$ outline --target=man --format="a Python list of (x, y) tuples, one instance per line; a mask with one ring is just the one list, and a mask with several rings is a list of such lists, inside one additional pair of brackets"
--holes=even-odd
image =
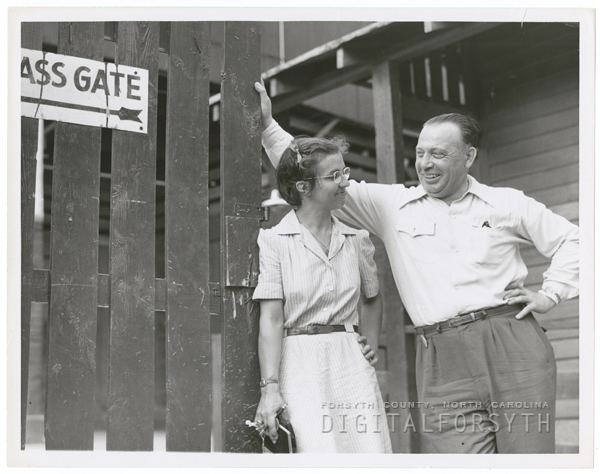
[[(348, 223), (364, 228), (381, 238), (385, 246), (399, 294), (415, 326), (418, 339), (416, 362), (417, 389), (420, 402), (424, 403), (421, 439), (423, 452), (462, 453), (525, 453), (554, 451), (554, 433), (556, 365), (551, 345), (531, 313), (545, 313), (560, 302), (578, 295), (579, 247), (578, 227), (517, 190), (482, 185), (468, 174), (477, 154), (480, 130), (476, 120), (459, 114), (445, 114), (431, 119), (424, 124), (416, 149), (416, 167), (420, 186), (408, 188), (400, 184), (388, 185), (351, 181), (345, 206), (337, 215)], [(274, 166), (292, 138), (272, 119), (270, 101), (263, 86), (258, 83), (254, 86), (260, 95), (263, 123), (263, 144)], [(553, 258), (538, 292), (523, 287), (528, 272), (520, 254), (520, 244), (533, 244), (544, 256)]]

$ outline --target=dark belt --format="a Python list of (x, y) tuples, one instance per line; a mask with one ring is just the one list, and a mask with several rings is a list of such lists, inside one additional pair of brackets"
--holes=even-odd
[(427, 336), (433, 334), (439, 333), (443, 331), (467, 324), (490, 317), (494, 316), (518, 313), (525, 306), (521, 304), (513, 304), (511, 305), (505, 305), (489, 308), (485, 308), (477, 311), (461, 314), (445, 321), (431, 325), (416, 327), (415, 331), (418, 336)]
[[(313, 324), (302, 327), (294, 328), (290, 328), (284, 329), (284, 337), (296, 335), (306, 335), (325, 334), (335, 332), (345, 332), (346, 330), (345, 325), (327, 325)], [(358, 332), (358, 326), (352, 326), (354, 332)]]

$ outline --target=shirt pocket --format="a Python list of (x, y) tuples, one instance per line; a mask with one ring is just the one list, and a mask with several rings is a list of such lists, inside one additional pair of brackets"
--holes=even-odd
[(509, 252), (513, 245), (511, 237), (512, 220), (510, 216), (477, 216), (471, 219), (468, 231), (469, 254), (474, 262), (480, 265), (492, 266), (500, 263), (508, 256)]
[(441, 243), (437, 234), (436, 223), (431, 221), (403, 221), (396, 223), (395, 228), (402, 243), (407, 249), (410, 256), (416, 261), (428, 263), (438, 262), (441, 255)]

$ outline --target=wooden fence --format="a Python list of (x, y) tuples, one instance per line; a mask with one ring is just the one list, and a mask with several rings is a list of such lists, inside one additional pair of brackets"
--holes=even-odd
[[(109, 307), (108, 400), (106, 446), (108, 450), (153, 450), (155, 393), (155, 311), (165, 311), (166, 351), (166, 442), (168, 451), (210, 451), (212, 405), (210, 312), (222, 305), (223, 322), (223, 450), (257, 452), (259, 439), (242, 425), (244, 419), (253, 417), (257, 399), (258, 362), (256, 355), (258, 314), (250, 298), (257, 271), (256, 237), (260, 223), (260, 108), (253, 84), (259, 77), (259, 31), (254, 23), (227, 23), (225, 31), (224, 65), (222, 70), (221, 179), (223, 276), (221, 286), (209, 284), (208, 190), (209, 72), (210, 39), (208, 22), (175, 22), (168, 25), (168, 50), (158, 47), (165, 23), (122, 22), (117, 25), (114, 63), (148, 69), (148, 127), (146, 135), (113, 129), (108, 151), (100, 128), (57, 122), (54, 134), (49, 268), (33, 268), (33, 217), (37, 131), (37, 119), (22, 117), (22, 323), (21, 446), (25, 450), (31, 302), (48, 302), (47, 388), (44, 421), (46, 450), (93, 450), (98, 307)], [(102, 61), (105, 27), (103, 23), (59, 23), (57, 53)], [(98, 272), (100, 186), (102, 153), (110, 153), (110, 222), (108, 275)], [(157, 206), (157, 142), (165, 141), (164, 219), (165, 225), (165, 278), (155, 277), (155, 217)], [(165, 129), (157, 126), (159, 53), (168, 55)], [(42, 51), (42, 36), (36, 23), (22, 24), (22, 47)]]

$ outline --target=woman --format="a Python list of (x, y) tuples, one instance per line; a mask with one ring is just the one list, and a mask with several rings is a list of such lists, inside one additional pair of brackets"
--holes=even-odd
[(290, 421), (295, 432), (298, 452), (392, 452), (384, 407), (373, 364), (377, 361), (376, 353), (366, 344), (362, 348), (357, 329), (359, 317), (357, 309), (362, 289), (363, 301), (361, 320), (372, 319), (376, 324), (369, 325), (373, 333), (366, 335), (376, 348), (382, 308), (373, 256), (374, 249), (366, 231), (352, 229), (331, 216), (331, 211), (343, 207), (350, 170), (344, 164), (341, 145), (333, 141), (316, 138), (298, 138), (283, 153), (277, 168), (278, 187), (283, 198), (294, 207), (275, 227), (261, 232), (258, 239), (260, 250), (260, 277), (252, 299), (260, 301), (259, 357), (261, 369), (261, 397), (254, 421), (275, 441), (277, 436), (275, 416), (280, 412)]

